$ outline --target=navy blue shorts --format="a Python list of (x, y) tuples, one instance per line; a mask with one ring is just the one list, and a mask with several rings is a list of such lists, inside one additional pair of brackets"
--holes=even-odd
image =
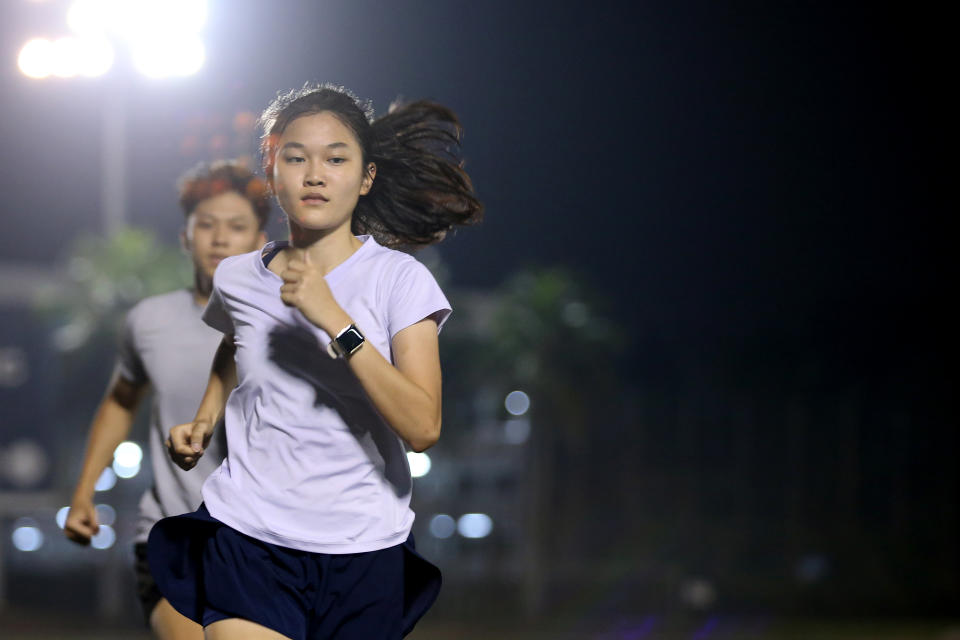
[(205, 626), (227, 618), (244, 618), (297, 640), (395, 639), (407, 635), (438, 596), (441, 582), (440, 570), (415, 552), (412, 535), (405, 543), (377, 551), (347, 554), (322, 554), (291, 549), (254, 539), (218, 521), (202, 506), (195, 512), (160, 520), (151, 531), (148, 543), (148, 564), (161, 593), (177, 611)]

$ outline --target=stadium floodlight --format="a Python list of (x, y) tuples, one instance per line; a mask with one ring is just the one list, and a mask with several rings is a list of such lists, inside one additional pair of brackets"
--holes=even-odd
[(51, 75), (53, 66), (53, 43), (43, 38), (36, 38), (30, 40), (22, 47), (18, 57), (18, 67), (24, 75), (32, 78), (41, 79)]
[(148, 77), (157, 78), (194, 75), (202, 66), (205, 59), (205, 53), (202, 41), (195, 35), (178, 35), (180, 36), (162, 37), (145, 40), (133, 45), (132, 50), (134, 66), (140, 73)]
[(41, 38), (29, 40), (20, 51), (18, 65), (23, 74), (33, 78), (59, 77), (66, 78), (80, 76), (93, 77), (107, 73), (114, 61), (114, 45), (121, 45), (131, 53), (134, 68), (143, 75), (154, 78), (190, 76), (198, 72), (205, 62), (205, 48), (199, 35), (207, 20), (207, 0), (74, 0), (66, 13), (66, 23), (74, 35), (53, 41)]

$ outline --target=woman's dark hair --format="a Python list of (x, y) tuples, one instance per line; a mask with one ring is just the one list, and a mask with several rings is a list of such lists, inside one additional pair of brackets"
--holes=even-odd
[(264, 111), (259, 120), (263, 133), (260, 148), (265, 175), (271, 183), (279, 139), (288, 125), (298, 117), (329, 111), (353, 132), (362, 150), (364, 168), (371, 162), (376, 164), (376, 177), (368, 194), (360, 197), (352, 218), (353, 234), (371, 234), (383, 245), (426, 245), (441, 240), (453, 226), (477, 223), (482, 217), (483, 207), (475, 195), (470, 178), (464, 170), (459, 154), (462, 128), (455, 114), (444, 106), (428, 101), (418, 101), (403, 105), (393, 104), (386, 116), (374, 119), (369, 103), (361, 101), (344, 88), (331, 85), (308, 86), (281, 94)]
[(269, 190), (264, 180), (258, 177), (239, 161), (219, 161), (212, 163), (202, 163), (197, 165), (183, 175), (178, 181), (179, 202), (186, 216), (190, 215), (201, 201), (214, 197), (226, 192), (233, 191), (246, 198), (252, 206), (261, 230), (266, 226), (270, 210)]

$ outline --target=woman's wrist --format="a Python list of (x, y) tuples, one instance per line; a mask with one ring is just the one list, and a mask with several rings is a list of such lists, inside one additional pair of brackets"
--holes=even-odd
[(88, 503), (92, 504), (95, 491), (94, 486), (88, 486), (80, 485), (75, 490), (71, 498), (71, 506), (76, 506), (82, 504)]
[(212, 416), (208, 413), (198, 413), (192, 422), (195, 424), (202, 423), (207, 425), (212, 428), (216, 424), (218, 416)]
[(327, 317), (321, 319), (321, 323), (317, 323), (319, 328), (325, 332), (333, 339), (344, 329), (354, 323), (351, 317), (342, 309), (338, 307), (335, 309), (331, 309)]

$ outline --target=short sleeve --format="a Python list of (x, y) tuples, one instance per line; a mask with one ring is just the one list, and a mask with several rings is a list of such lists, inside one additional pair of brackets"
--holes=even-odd
[(391, 284), (388, 311), (388, 329), (391, 340), (400, 331), (424, 319), (432, 318), (436, 321), (439, 331), (443, 326), (452, 311), (450, 304), (431, 273), (423, 264), (412, 258), (403, 262), (398, 268)]
[(135, 336), (136, 314), (136, 307), (126, 315), (121, 333), (115, 370), (118, 375), (128, 381), (137, 385), (146, 384), (149, 380), (143, 363), (136, 346)]
[(215, 277), (211, 294), (202, 315), (203, 321), (211, 327), (225, 334), (230, 335), (235, 332), (233, 323), (226, 308), (221, 290), (217, 285)]

